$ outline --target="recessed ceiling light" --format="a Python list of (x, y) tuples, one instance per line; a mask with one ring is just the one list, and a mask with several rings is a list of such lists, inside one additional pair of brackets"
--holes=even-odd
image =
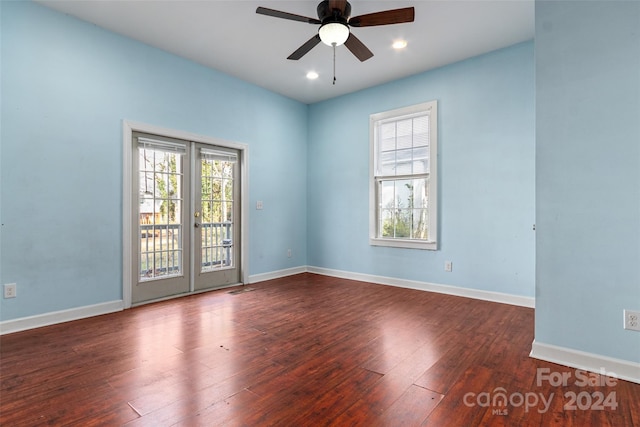
[(314, 72), (315, 71), (311, 71), (306, 74), (306, 77), (311, 80), (317, 79), (319, 77), (318, 73)]
[(395, 49), (402, 49), (406, 47), (407, 46), (407, 42), (404, 40), (398, 40), (394, 42), (392, 46)]

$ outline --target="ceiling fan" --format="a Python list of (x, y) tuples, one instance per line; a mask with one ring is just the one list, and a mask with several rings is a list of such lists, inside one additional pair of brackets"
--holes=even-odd
[(374, 54), (350, 31), (350, 27), (365, 27), (414, 22), (414, 7), (410, 7), (384, 11), (351, 17), (351, 4), (345, 0), (323, 0), (317, 6), (318, 19), (262, 7), (256, 8), (256, 13), (279, 18), (319, 25), (318, 33), (293, 52), (287, 59), (296, 60), (301, 58), (322, 41), (329, 46), (339, 46), (343, 44), (361, 61), (365, 61), (371, 58)]

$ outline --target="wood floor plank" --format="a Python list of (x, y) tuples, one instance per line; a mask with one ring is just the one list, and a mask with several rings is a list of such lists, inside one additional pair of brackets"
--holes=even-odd
[(373, 425), (382, 418), (383, 413), (389, 409), (413, 384), (412, 379), (402, 375), (386, 374), (372, 387), (363, 393), (359, 400), (357, 401), (340, 416), (336, 419), (337, 425), (348, 425), (354, 423), (357, 425)]
[(407, 427), (414, 426), (421, 426), (428, 416), (444, 397), (444, 395), (423, 388), (415, 385), (411, 385), (402, 396), (391, 405), (383, 414), (380, 421), (381, 425), (396, 426), (403, 426)]
[(303, 425), (310, 423), (315, 426), (326, 426), (330, 424), (353, 404), (355, 396), (359, 396), (378, 382), (382, 376), (381, 374), (361, 368), (358, 368), (346, 375), (344, 380), (316, 398), (305, 410), (300, 412), (290, 419), (284, 419), (285, 425)]
[[(304, 273), (250, 285), (253, 291), (230, 294), (227, 289), (142, 306), (121, 312), (0, 336), (0, 425), (17, 426), (59, 425), (198, 426), (394, 426), (405, 425), (446, 426), (640, 426), (640, 385), (620, 380), (613, 386), (536, 384), (537, 369), (576, 374), (574, 369), (528, 357), (533, 339), (534, 309)], [(549, 406), (540, 412), (541, 405), (529, 408), (511, 402), (505, 407), (477, 399), (480, 393), (494, 394), (502, 390), (508, 395), (533, 393), (549, 399)], [(583, 403), (599, 393), (615, 394), (616, 407), (603, 409), (568, 409), (571, 392), (582, 395)]]
[(441, 358), (425, 371), (420, 378), (415, 381), (416, 385), (444, 394), (448, 393), (449, 389), (459, 382), (462, 375), (467, 369), (475, 364), (475, 361), (482, 357), (482, 353), (478, 349), (485, 351), (489, 348), (493, 338), (482, 335), (473, 335), (466, 343), (455, 345), (444, 353)]
[(175, 423), (159, 424), (139, 424), (142, 425), (169, 425), (177, 427), (188, 427), (199, 426), (206, 427), (228, 425), (239, 425), (233, 423), (233, 420), (251, 407), (256, 398), (252, 393), (246, 390), (243, 390), (235, 394), (202, 410), (195, 412)]
[[(483, 425), (482, 421), (487, 408), (480, 406), (477, 401), (476, 396), (481, 393), (493, 390), (491, 382), (494, 372), (489, 369), (482, 367), (468, 368), (460, 377), (457, 382), (453, 385), (437, 407), (429, 414), (423, 425), (436, 426), (474, 426)], [(465, 398), (469, 393), (473, 393), (473, 396)]]

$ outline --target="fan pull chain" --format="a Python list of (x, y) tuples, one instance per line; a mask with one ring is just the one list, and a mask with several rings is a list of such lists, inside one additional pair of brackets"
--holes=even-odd
[(336, 42), (332, 43), (333, 49), (333, 85), (335, 85), (336, 81), (336, 43), (334, 43)]

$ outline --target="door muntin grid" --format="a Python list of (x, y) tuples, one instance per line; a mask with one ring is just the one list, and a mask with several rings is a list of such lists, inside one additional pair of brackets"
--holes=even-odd
[(139, 159), (139, 220), (138, 224), (139, 246), (139, 281), (145, 281), (180, 276), (184, 274), (183, 261), (184, 254), (183, 241), (183, 228), (182, 219), (184, 206), (183, 189), (183, 153), (175, 150), (162, 150), (161, 148), (140, 144), (138, 149)]
[(235, 182), (234, 177), (236, 165), (235, 161), (220, 160), (218, 156), (209, 156), (203, 153), (201, 161), (201, 220), (200, 224), (201, 242), (201, 262), (200, 269), (202, 273), (215, 271), (224, 269), (235, 268), (234, 249), (234, 216), (236, 207), (234, 199), (234, 188)]

